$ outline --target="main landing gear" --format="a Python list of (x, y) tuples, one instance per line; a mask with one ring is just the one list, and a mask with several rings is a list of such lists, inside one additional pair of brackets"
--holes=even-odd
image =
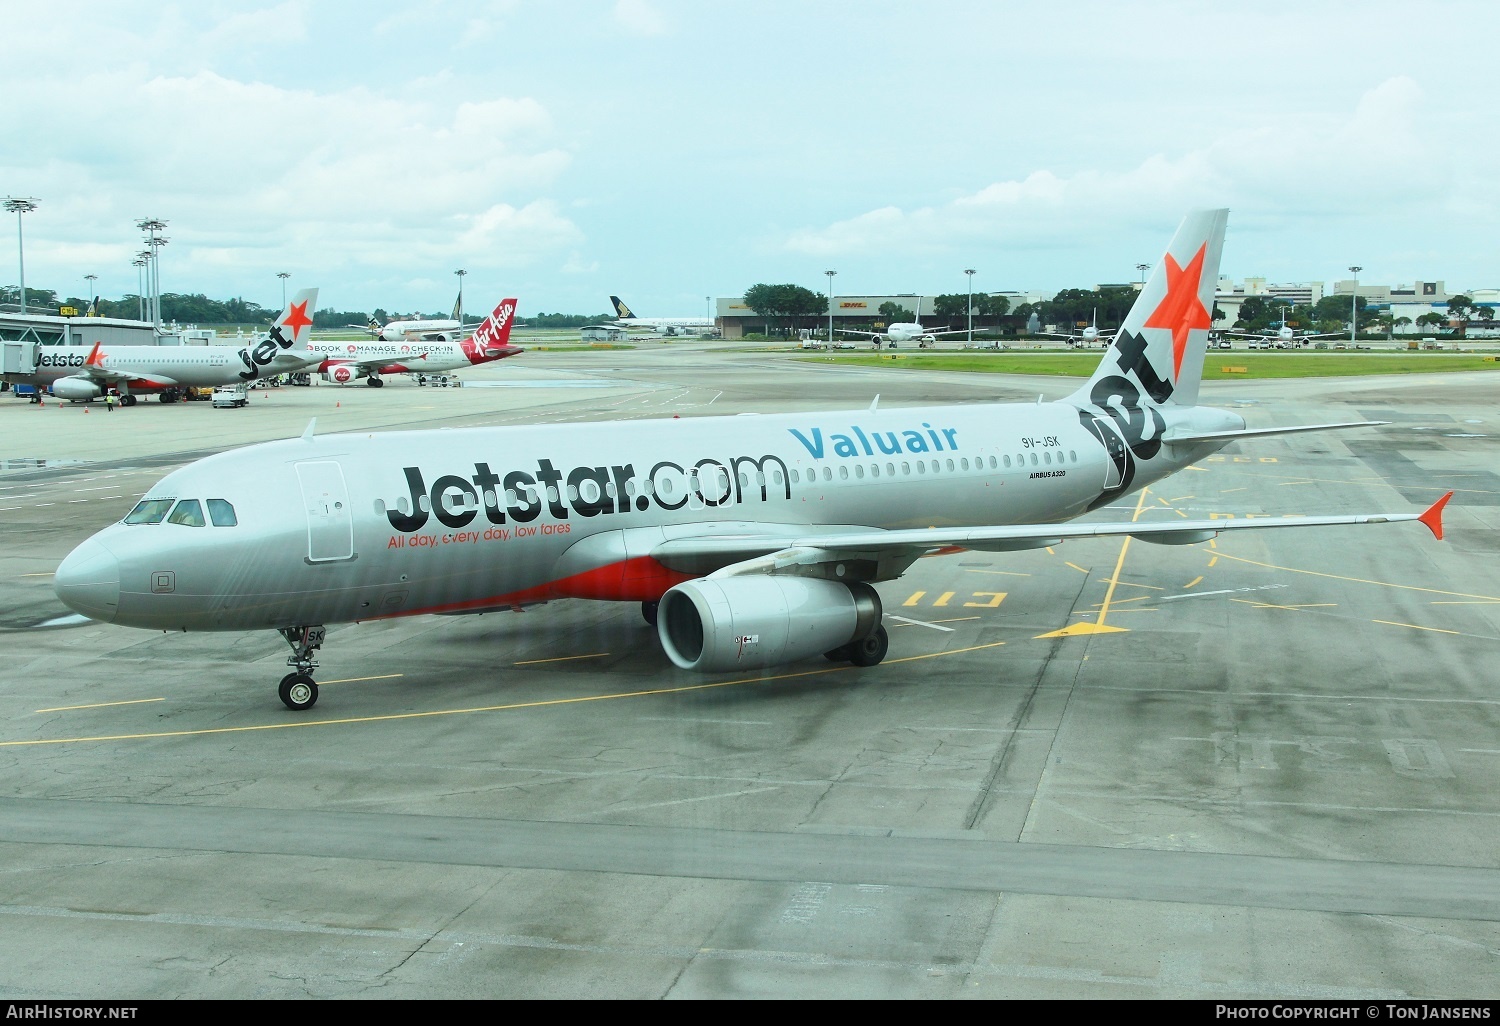
[(292, 648), (293, 654), (287, 659), (287, 664), (295, 668), (295, 672), (288, 674), (281, 680), (278, 691), (279, 697), (288, 708), (298, 712), (309, 709), (316, 703), (318, 696), (318, 687), (311, 675), (317, 664), (312, 657), (314, 652), (320, 648), (326, 636), (326, 627), (312, 626), (281, 628), (277, 630)]
[(374, 375), (372, 375), (367, 378), (367, 386), (374, 388), (382, 388), (385, 383), (383, 379)]
[(864, 638), (847, 644), (825, 653), (825, 659), (836, 662), (849, 662), (856, 666), (867, 667), (879, 664), (885, 657), (888, 651), (889, 643), (888, 633), (883, 626), (878, 626), (876, 630)]

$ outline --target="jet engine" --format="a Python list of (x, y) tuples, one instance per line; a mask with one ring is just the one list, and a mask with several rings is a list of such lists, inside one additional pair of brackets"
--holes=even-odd
[(61, 399), (85, 401), (93, 399), (103, 395), (103, 390), (98, 384), (86, 378), (78, 376), (71, 376), (58, 379), (53, 384), (51, 389), (54, 395)]
[(768, 575), (691, 580), (673, 587), (662, 596), (657, 613), (658, 634), (666, 654), (678, 668), (708, 672), (734, 671), (783, 664), (822, 653), (834, 658), (852, 658), (846, 647), (881, 632), (879, 655), (861, 665), (871, 665), (884, 655), (881, 599), (870, 585), (858, 582), (847, 583), (790, 576)]
[(355, 378), (356, 372), (353, 368), (347, 365), (335, 365), (327, 371), (326, 376), (331, 381), (342, 384), (347, 383)]

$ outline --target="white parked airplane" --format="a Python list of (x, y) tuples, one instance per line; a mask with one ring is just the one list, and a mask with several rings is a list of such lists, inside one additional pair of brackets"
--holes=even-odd
[(1076, 333), (1064, 334), (1041, 332), (1041, 336), (1064, 339), (1070, 347), (1090, 347), (1096, 342), (1100, 342), (1107, 346), (1111, 343), (1117, 333), (1113, 331), (1101, 333), (1097, 326), (1097, 309), (1091, 318), (1091, 324)]
[(135, 405), (139, 393), (158, 393), (162, 403), (176, 402), (184, 388), (235, 384), (284, 373), (304, 371), (317, 362), (298, 345), (309, 337), (318, 292), (316, 288), (297, 291), (273, 324), (269, 333), (242, 347), (217, 345), (125, 346), (37, 346), (34, 374), (8, 376), (50, 390), (57, 397), (72, 401), (88, 401), (103, 396), (109, 390), (117, 391), (124, 406)]
[(1326, 338), (1347, 338), (1348, 334), (1344, 332), (1328, 333), (1300, 333), (1288, 326), (1283, 322), (1282, 326), (1272, 334), (1227, 330), (1223, 332), (1226, 337), (1249, 341), (1253, 348), (1257, 343), (1280, 348), (1290, 348), (1299, 347), (1307, 343)]
[(306, 350), (323, 358), (314, 368), (332, 381), (343, 384), (364, 378), (371, 387), (383, 387), (383, 374), (408, 374), (417, 376), (420, 381), (431, 375), (444, 375), (448, 372), (495, 361), (524, 352), (523, 348), (508, 344), (518, 300), (507, 297), (470, 336), (457, 341), (410, 341), (367, 343), (307, 343)]
[(878, 349), (883, 343), (890, 348), (896, 348), (899, 343), (916, 341), (921, 348), (928, 348), (940, 337), (947, 335), (956, 335), (967, 334), (967, 329), (929, 328), (921, 325), (919, 315), (914, 315), (915, 319), (911, 322), (894, 322), (889, 324), (884, 332), (871, 332), (854, 329), (836, 328), (838, 332), (868, 338)]
[(738, 672), (819, 657), (870, 667), (885, 658), (889, 642), (877, 585), (898, 578), (921, 556), (964, 549), (1006, 551), (1057, 545), (1068, 539), (1129, 536), (1163, 544), (1199, 544), (1227, 531), (1421, 522), (1439, 538), (1445, 495), (1424, 511), (1240, 519), (1077, 521), (1233, 443), (1293, 432), (1368, 426), (1371, 422), (1249, 428), (1238, 413), (1197, 405), (1227, 210), (1190, 213), (1089, 381), (1061, 402), (977, 404), (702, 418), (315, 435), (259, 444), (207, 457), (167, 475), (120, 521), (81, 543), (56, 569), (55, 592), (68, 607), (95, 620), (160, 631), (277, 630), (293, 649), (278, 695), (290, 709), (307, 709), (319, 696), (312, 674), (327, 624), (426, 614), (480, 613), (568, 598), (639, 602), (669, 661), (684, 670)]
[(617, 316), (615, 321), (611, 323), (615, 326), (627, 328), (650, 328), (664, 334), (697, 333), (712, 331), (717, 327), (713, 319), (706, 317), (638, 317), (616, 296), (609, 297)]
[(373, 317), (366, 325), (350, 325), (350, 327), (362, 327), (374, 338), (389, 342), (404, 341), (450, 341), (462, 336), (465, 330), (458, 320), (452, 319), (414, 319), (391, 321), (383, 326)]

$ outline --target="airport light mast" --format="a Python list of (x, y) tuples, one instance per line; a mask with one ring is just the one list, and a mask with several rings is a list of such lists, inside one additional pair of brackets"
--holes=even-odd
[(18, 229), (18, 258), (20, 289), (20, 312), (23, 316), (26, 312), (26, 291), (24, 275), (24, 253), (22, 220), (23, 214), (36, 210), (39, 201), (34, 198), (8, 197), (4, 201), (5, 209), (17, 215)]
[(1139, 282), (1143, 290), (1145, 273), (1151, 266), (1149, 263), (1139, 263), (1135, 265), (1139, 275)]
[(1351, 339), (1350, 344), (1352, 349), (1355, 342), (1357, 333), (1357, 276), (1362, 270), (1362, 266), (1350, 265), (1348, 270), (1356, 276), (1353, 281), (1351, 289)]
[(285, 309), (286, 303), (286, 284), (287, 280), (290, 276), (290, 272), (278, 272), (277, 277), (281, 279), (282, 289), (282, 308)]
[(148, 255), (142, 252), (132, 261), (132, 265), (137, 267), (138, 271), (138, 320), (145, 321), (144, 277), (144, 269), (148, 262)]
[(453, 272), (458, 278), (459, 284), (456, 308), (456, 318), (461, 328), (463, 321), (463, 279), (467, 272), (465, 269), (458, 269)]
[(828, 270), (824, 272), (828, 277), (828, 316), (829, 320), (828, 325), (828, 342), (831, 347), (833, 343), (833, 280), (837, 272), (833, 270)]
[(94, 284), (97, 280), (97, 275), (91, 273), (84, 276), (85, 280), (89, 282), (90, 304), (88, 309), (90, 315), (97, 316), (97, 291)]
[(151, 289), (152, 300), (149, 311), (152, 323), (159, 329), (161, 324), (159, 265), (159, 249), (169, 241), (156, 233), (166, 228), (167, 222), (159, 219), (149, 218), (137, 221), (137, 227), (148, 234), (146, 241), (149, 254), (149, 264), (148, 279)]
[(968, 304), (966, 309), (968, 318), (967, 327), (967, 345), (972, 348), (973, 340), (973, 329), (972, 325), (973, 319), (972, 297), (973, 293), (972, 282), (974, 273), (977, 273), (975, 269), (967, 269), (963, 272), (966, 274), (968, 282)]

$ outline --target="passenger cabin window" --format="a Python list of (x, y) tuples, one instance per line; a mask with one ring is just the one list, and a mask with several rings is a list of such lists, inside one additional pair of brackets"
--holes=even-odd
[(128, 525), (145, 524), (157, 524), (161, 522), (176, 500), (167, 497), (166, 499), (142, 499), (124, 519), (123, 523)]
[(206, 525), (201, 503), (194, 499), (186, 499), (178, 502), (168, 519), (168, 523), (194, 527), (201, 527)]
[(229, 501), (221, 499), (208, 499), (207, 504), (210, 520), (214, 527), (232, 527), (237, 526), (237, 518), (234, 508)]

